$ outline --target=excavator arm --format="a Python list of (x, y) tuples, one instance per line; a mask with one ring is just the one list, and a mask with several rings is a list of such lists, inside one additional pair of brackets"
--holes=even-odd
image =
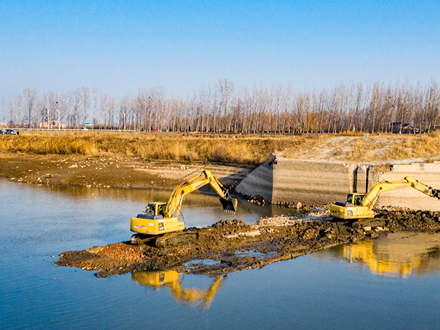
[(435, 197), (439, 198), (439, 190), (434, 189), (423, 183), (408, 176), (403, 179), (392, 181), (387, 181), (379, 183), (373, 186), (371, 190), (365, 195), (361, 202), (361, 206), (367, 207), (370, 211), (372, 209), (379, 196), (381, 192), (398, 189), (404, 188), (411, 187), (431, 197)]
[(209, 170), (205, 170), (200, 174), (186, 182), (176, 187), (168, 201), (165, 212), (165, 217), (178, 217), (180, 210), (182, 202), (184, 196), (192, 192), (197, 190), (206, 185), (209, 184), (214, 191), (220, 196), (220, 200), (224, 209), (228, 211), (235, 212), (237, 208), (237, 200), (229, 196), (228, 190), (224, 188), (222, 184), (213, 176)]

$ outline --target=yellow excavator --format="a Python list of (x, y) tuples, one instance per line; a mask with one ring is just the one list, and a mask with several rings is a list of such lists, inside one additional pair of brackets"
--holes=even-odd
[(184, 196), (208, 184), (220, 197), (220, 201), (225, 211), (236, 212), (238, 202), (236, 198), (231, 198), (227, 189), (213, 176), (208, 169), (188, 181), (176, 187), (173, 192), (167, 203), (157, 202), (148, 203), (145, 212), (132, 218), (130, 222), (130, 230), (135, 233), (130, 240), (132, 244), (142, 244), (154, 239), (156, 247), (165, 247), (173, 245), (177, 245), (195, 241), (198, 236), (194, 233), (182, 232), (185, 228), (185, 222), (178, 220), (181, 207)]
[(423, 183), (408, 176), (403, 179), (392, 181), (386, 181), (375, 184), (370, 191), (365, 194), (350, 193), (347, 197), (347, 202), (336, 202), (330, 205), (330, 215), (336, 218), (343, 219), (354, 219), (373, 218), (377, 214), (373, 211), (373, 207), (381, 192), (409, 187), (413, 188), (431, 197), (435, 197), (440, 199), (440, 190), (434, 189)]
[(203, 303), (204, 307), (208, 309), (213, 301), (214, 298), (221, 285), (224, 276), (217, 277), (211, 284), (208, 290), (192, 288), (182, 288), (181, 283), (182, 282), (179, 275), (176, 271), (168, 270), (160, 270), (156, 271), (141, 271), (132, 273), (132, 280), (144, 285), (158, 289), (164, 286), (168, 286), (169, 287), (174, 298), (178, 301), (187, 304), (199, 305)]

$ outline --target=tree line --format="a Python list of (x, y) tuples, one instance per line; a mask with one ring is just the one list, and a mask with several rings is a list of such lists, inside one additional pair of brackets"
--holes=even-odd
[(34, 128), (48, 122), (57, 127), (59, 121), (71, 128), (84, 127), (87, 121), (93, 123), (94, 128), (113, 129), (138, 129), (144, 131), (156, 130), (178, 132), (213, 132), (254, 133), (267, 132), (300, 133), (306, 132), (315, 133), (326, 132), (331, 133), (347, 131), (362, 132), (402, 132), (410, 123), (413, 132), (426, 132), (433, 129), (439, 121), (440, 93), (437, 82), (433, 80), (423, 86), (419, 83), (414, 86), (406, 82), (387, 85), (379, 82), (365, 86), (361, 83), (346, 85), (342, 84), (329, 89), (296, 91), (290, 86), (275, 86), (270, 88), (260, 85), (251, 89), (244, 87), (236, 88), (233, 82), (225, 78), (212, 85), (202, 85), (200, 89), (184, 99), (170, 96), (163, 88), (140, 89), (136, 95), (127, 95), (118, 100), (97, 90), (84, 87), (61, 93), (54, 91), (42, 93), (32, 88), (25, 88), (22, 93), (8, 96), (2, 99), (2, 118), (9, 126)]

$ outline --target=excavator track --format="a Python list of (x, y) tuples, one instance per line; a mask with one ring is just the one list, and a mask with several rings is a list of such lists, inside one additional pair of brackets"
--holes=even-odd
[(153, 245), (159, 248), (166, 248), (172, 246), (184, 245), (190, 243), (195, 242), (198, 238), (199, 234), (194, 232), (171, 232), (173, 233), (168, 233), (158, 236), (147, 235), (137, 234), (131, 236), (130, 243), (133, 245), (139, 245), (151, 243)]
[(138, 245), (145, 244), (149, 242), (151, 242), (157, 239), (157, 236), (146, 235), (140, 234), (133, 234), (130, 239), (130, 243), (133, 245)]

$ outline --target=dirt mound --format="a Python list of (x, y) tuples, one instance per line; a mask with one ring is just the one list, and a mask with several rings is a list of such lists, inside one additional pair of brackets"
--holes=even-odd
[(217, 229), (228, 230), (240, 230), (240, 229), (244, 230), (249, 228), (252, 226), (245, 224), (242, 220), (236, 219), (232, 220), (221, 220), (214, 224), (212, 227)]

